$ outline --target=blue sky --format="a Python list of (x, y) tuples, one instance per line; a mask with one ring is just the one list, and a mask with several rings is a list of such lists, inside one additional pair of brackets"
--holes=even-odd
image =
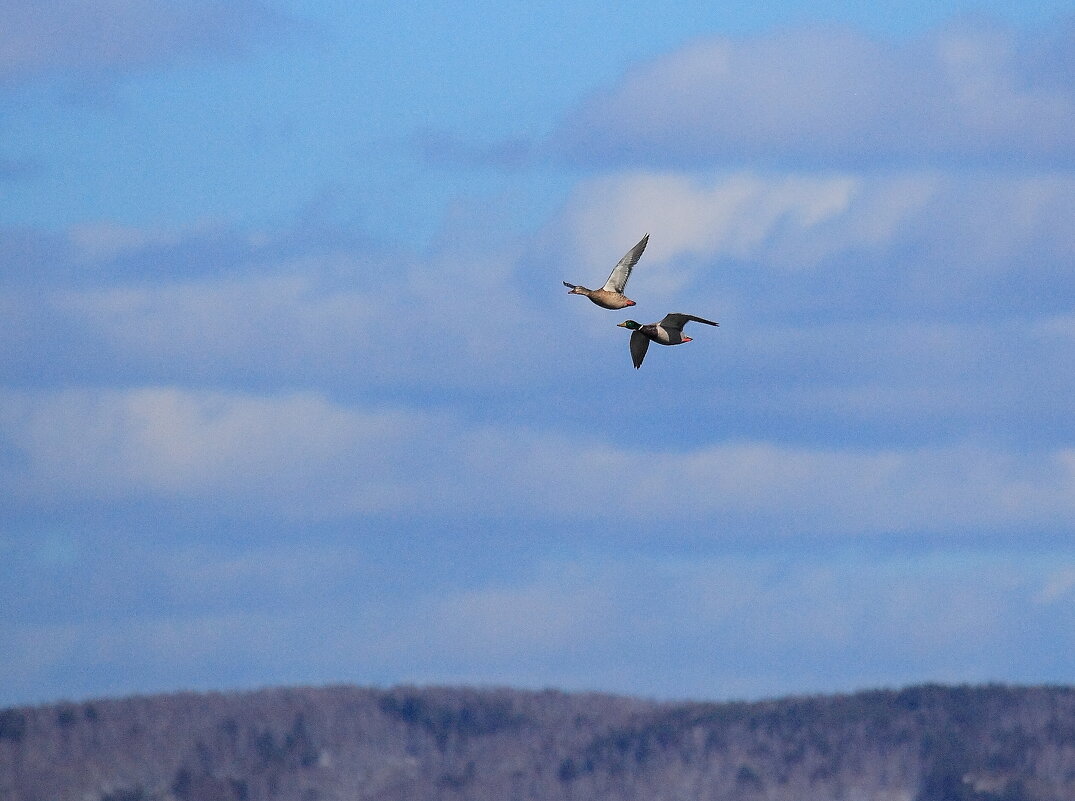
[[(496, 3), (82, 2), (15, 2), (0, 7), (0, 480), (1, 704), (159, 691), (315, 683), (467, 683), (600, 690), (669, 698), (747, 698), (937, 681), (1071, 682), (1075, 673), (1075, 23), (1069, 2), (684, 4), (670, 11), (647, 4), (551, 3), (524, 13)], [(652, 238), (628, 286), (642, 323), (678, 310), (721, 321), (684, 347), (652, 349), (642, 370), (632, 370), (621, 314), (566, 295), (560, 281), (595, 285), (646, 231)]]

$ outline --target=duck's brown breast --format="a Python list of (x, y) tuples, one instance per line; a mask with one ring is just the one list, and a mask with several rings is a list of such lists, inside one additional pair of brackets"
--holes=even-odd
[(602, 290), (595, 290), (588, 295), (591, 301), (604, 308), (615, 310), (626, 308), (635, 305), (635, 302), (627, 298), (623, 294)]

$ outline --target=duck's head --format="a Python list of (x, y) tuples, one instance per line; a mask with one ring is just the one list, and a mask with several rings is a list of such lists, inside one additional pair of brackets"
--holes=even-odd
[(591, 290), (585, 287), (580, 285), (575, 286), (567, 285), (571, 287), (568, 292), (568, 294), (572, 294), (589, 295)]
[(633, 320), (628, 320), (616, 325), (619, 327), (623, 327), (630, 330), (637, 330), (643, 326), (637, 322)]

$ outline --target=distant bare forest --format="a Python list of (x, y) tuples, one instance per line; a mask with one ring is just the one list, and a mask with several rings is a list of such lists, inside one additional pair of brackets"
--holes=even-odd
[(279, 689), (227, 694), (179, 694), (0, 710), (0, 798), (4, 801), (382, 801), (601, 801), (605, 799), (652, 801), (1070, 801), (1075, 798), (1075, 688), (949, 687), (928, 685), (900, 690), (746, 703), (659, 703), (613, 696), (489, 689), (400, 687), (389, 690), (342, 687)]

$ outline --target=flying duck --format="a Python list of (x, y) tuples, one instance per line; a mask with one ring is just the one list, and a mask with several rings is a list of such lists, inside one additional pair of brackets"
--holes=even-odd
[(665, 345), (676, 345), (691, 341), (692, 337), (684, 336), (682, 330), (686, 323), (692, 321), (718, 327), (718, 323), (695, 316), (681, 313), (669, 313), (659, 323), (641, 324), (633, 320), (628, 320), (617, 325), (631, 330), (630, 349), (634, 367), (639, 368), (644, 360), (650, 341)]
[(627, 298), (623, 292), (632, 270), (642, 254), (648, 242), (649, 237), (648, 232), (616, 265), (602, 289), (592, 290), (580, 285), (574, 285), (564, 281), (563, 285), (569, 288), (569, 294), (578, 294), (586, 296), (595, 304), (604, 308), (614, 310), (636, 305), (634, 301)]

